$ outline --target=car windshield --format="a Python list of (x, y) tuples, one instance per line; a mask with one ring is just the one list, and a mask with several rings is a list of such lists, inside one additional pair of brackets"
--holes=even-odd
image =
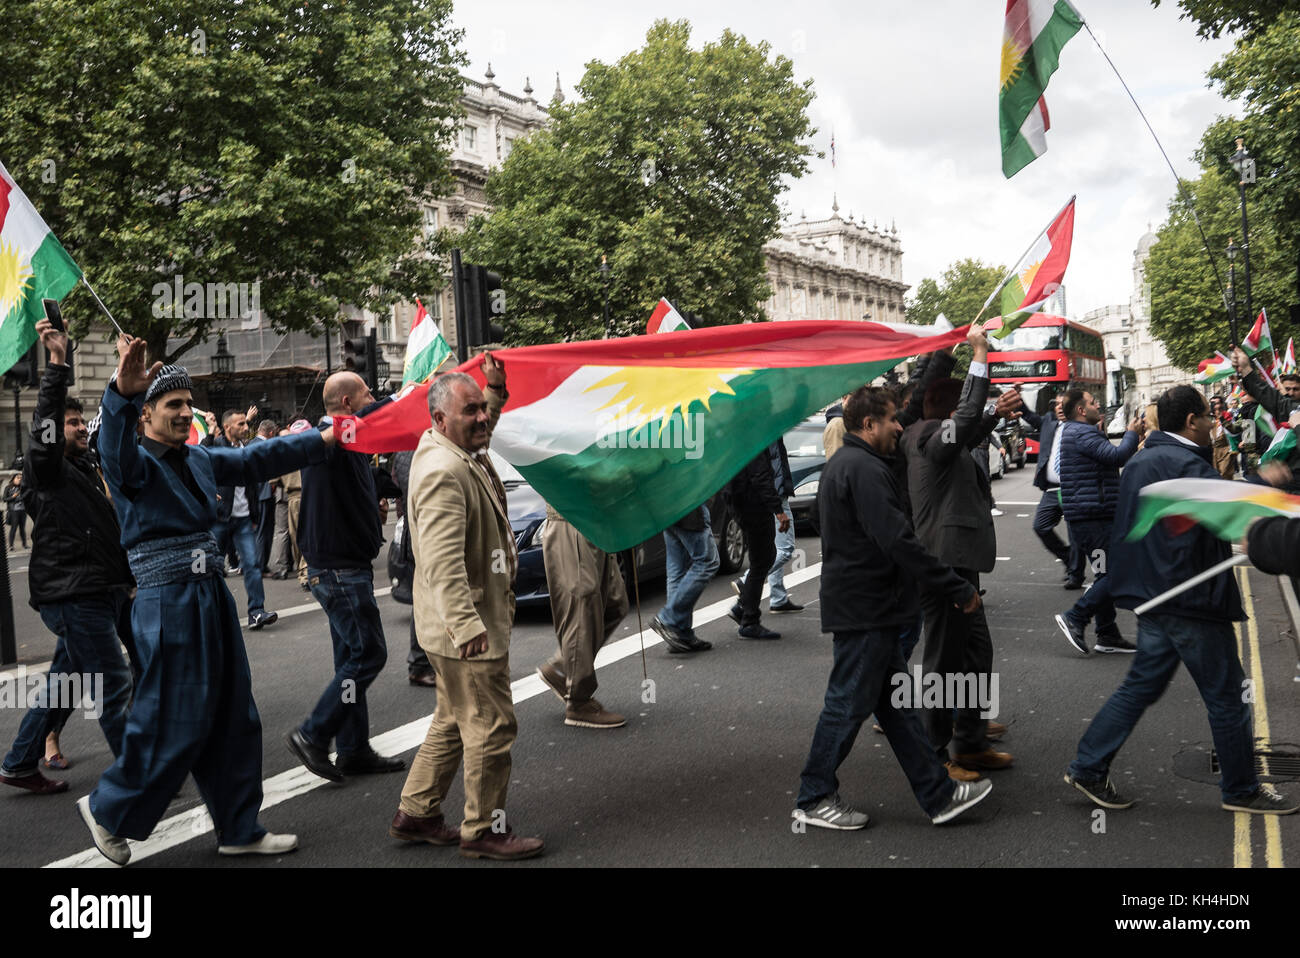
[(824, 428), (814, 423), (802, 423), (785, 434), (784, 439), (788, 455), (792, 457), (809, 457), (824, 456), (823, 436)]
[(528, 480), (519, 473), (517, 469), (497, 453), (489, 449), (488, 454), (492, 464), (503, 484), (526, 484)]

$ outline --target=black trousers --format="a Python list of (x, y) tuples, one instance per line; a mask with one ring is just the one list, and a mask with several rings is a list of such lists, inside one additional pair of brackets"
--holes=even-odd
[(1048, 550), (1066, 565), (1066, 579), (1081, 583), (1084, 579), (1084, 556), (1076, 547), (1072, 537), (1069, 545), (1062, 541), (1055, 531), (1056, 526), (1063, 520), (1063, 513), (1057, 488), (1050, 488), (1044, 492), (1036, 511), (1033, 523), (1033, 530)]
[[(923, 666), (925, 673), (938, 676), (959, 675), (970, 677), (965, 687), (990, 688), (988, 674), (992, 671), (993, 653), (991, 638), (983, 606), (971, 614), (964, 613), (946, 596), (924, 592), (921, 597), (925, 628)], [(950, 741), (954, 754), (965, 754), (983, 751), (989, 747), (986, 737), (987, 720), (980, 717), (981, 707), (966, 696), (962, 702), (949, 701), (946, 695), (940, 707), (925, 708), (925, 722), (932, 746), (946, 761)], [(954, 570), (979, 590), (979, 573), (959, 568)]]
[(268, 571), (269, 560), (275, 533), (275, 520), (276, 504), (274, 498), (259, 501), (259, 517), (256, 532), (256, 542), (263, 572)]
[(412, 676), (434, 671), (427, 654), (419, 643), (417, 638), (413, 611), (410, 626), (410, 645), (407, 659), (408, 669), (408, 674)]
[(757, 624), (761, 618), (759, 606), (763, 587), (776, 557), (774, 514), (769, 512), (742, 512), (738, 514), (748, 552), (750, 566), (740, 590), (739, 604), (742, 610), (741, 625)]

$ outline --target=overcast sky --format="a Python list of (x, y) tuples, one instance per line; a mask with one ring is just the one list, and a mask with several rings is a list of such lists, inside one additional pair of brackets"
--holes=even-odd
[[(1046, 95), (1052, 121), (1047, 153), (1008, 181), (1001, 174), (997, 103), (1004, 0), (859, 0), (853, 3), (718, 0), (710, 4), (658, 0), (636, 5), (569, 0), (542, 4), (512, 0), (459, 0), (453, 21), (464, 29), (470, 76), (480, 80), (490, 60), (501, 89), (518, 94), (530, 76), (539, 102), (549, 102), (557, 70), (568, 98), (591, 59), (611, 63), (641, 44), (655, 18), (688, 19), (697, 48), (729, 28), (792, 59), (797, 79), (813, 79), (814, 148), (827, 154), (782, 197), (793, 217), (825, 218), (837, 193), (842, 217), (852, 212), (886, 226), (896, 221), (903, 246), (904, 281), (912, 286), (966, 255), (1009, 266), (1072, 194), (1078, 194), (1073, 254), (1065, 281), (1071, 317), (1095, 307), (1129, 301), (1133, 249), (1150, 222), (1158, 229), (1175, 188), (1172, 176), (1123, 89), (1085, 29), (1068, 42)], [(1190, 156), (1209, 122), (1235, 110), (1206, 84), (1205, 72), (1231, 45), (1225, 40), (1202, 42), (1171, 0), (1154, 10), (1143, 0), (1074, 0), (1142, 106), (1181, 176), (1197, 174)], [(828, 151), (833, 126), (837, 165), (832, 170)]]

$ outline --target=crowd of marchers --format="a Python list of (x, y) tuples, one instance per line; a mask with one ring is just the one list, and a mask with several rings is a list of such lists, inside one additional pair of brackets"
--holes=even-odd
[[(224, 580), (232, 548), (247, 586), (249, 629), (270, 626), (260, 579), (273, 553), (278, 574), (297, 574), (327, 615), (335, 673), (306, 718), (283, 736), (290, 751), (310, 772), (332, 781), (407, 770), (389, 832), (396, 840), (458, 846), (463, 856), (513, 860), (541, 854), (544, 841), (516, 833), (505, 808), (516, 732), (509, 659), (518, 554), (507, 511), (507, 491), (486, 451), (508, 395), (505, 367), (488, 354), (482, 365), (485, 388), (464, 372), (439, 375), (427, 390), (431, 426), (391, 477), (367, 456), (337, 444), (335, 418), (368, 415), (378, 404), (360, 377), (345, 371), (326, 380), (322, 422), (260, 429), (262, 440), (245, 443), (250, 415), (228, 412), (203, 443), (189, 444), (194, 411), (187, 370), (146, 361), (144, 341), (122, 337), (119, 364), (93, 423), (67, 394), (67, 337), (43, 322), (37, 328), (49, 353), (19, 493), (33, 526), (31, 602), (59, 641), (51, 671), (105, 674), (101, 726), (115, 760), (77, 805), (97, 849), (119, 865), (131, 859), (129, 840), (146, 840), (189, 774), (212, 815), (220, 854), (282, 854), (297, 848), (297, 836), (269, 834), (260, 824), (262, 735), (238, 611)], [(1171, 477), (1217, 477), (1215, 442), (1236, 423), (1191, 385), (1169, 388), (1114, 444), (1103, 434), (1101, 405), (1087, 390), (1066, 390), (1040, 418), (1011, 389), (992, 395), (984, 330), (971, 328), (973, 357), (964, 379), (954, 378), (952, 351), (935, 353), (902, 391), (864, 384), (828, 412), (818, 503), (822, 558), (819, 604), (821, 630), (832, 635), (833, 663), (791, 814), (807, 826), (854, 830), (867, 826), (868, 816), (840, 795), (837, 774), (865, 721), (886, 737), (924, 813), (937, 825), (952, 820), (991, 795), (989, 774), (1015, 766), (998, 742), (1009, 732), (977, 702), (940, 700), (900, 706), (891, 694), (918, 646), (925, 674), (988, 682), (995, 654), (980, 579), (994, 570), (997, 549), (986, 445), (998, 421), (1021, 418), (1041, 434), (1035, 484), (1044, 492), (1032, 527), (1063, 569), (1065, 590), (1086, 590), (1055, 622), (1078, 653), (1132, 654), (1129, 674), (1088, 726), (1064, 780), (1103, 808), (1129, 808), (1108, 772), (1129, 733), (1184, 663), (1203, 696), (1222, 772), (1222, 806), (1233, 811), (1285, 814), (1300, 806), (1258, 779), (1252, 760), (1252, 718), (1233, 629), (1246, 615), (1231, 570), (1139, 617), (1135, 637), (1121, 635), (1115, 609), (1134, 609), (1227, 558), (1232, 547), (1201, 529), (1159, 525), (1142, 540), (1127, 542), (1141, 488)], [(575, 728), (615, 730), (628, 721), (598, 702), (595, 657), (629, 611), (620, 565), (549, 506), (541, 545), (558, 647), (537, 670)], [(436, 687), (437, 705), (426, 737), (410, 763), (373, 750), (366, 694), (388, 658), (371, 569), (383, 541), (384, 501), (399, 497), (414, 570), (411, 681)], [(730, 613), (743, 640), (780, 639), (761, 619), (763, 584), (769, 582), (772, 614), (802, 610), (784, 586), (783, 569), (794, 553), (789, 460), (780, 440), (737, 469), (726, 489), (750, 558)], [(672, 654), (695, 656), (712, 648), (694, 629), (694, 607), (720, 563), (706, 505), (664, 530), (668, 577), (665, 603), (650, 623)], [(0, 768), (0, 784), (52, 796), (69, 787), (39, 770), (67, 767), (56, 738), (69, 713), (51, 700), (30, 710)], [(1256, 522), (1246, 543), (1253, 563), (1268, 573), (1300, 574), (1300, 526), (1280, 519)], [(1279, 419), (1288, 419), (1300, 401), (1270, 389), (1237, 353), (1246, 391)], [(1296, 480), (1287, 463), (1246, 461), (1247, 480), (1288, 486)], [(458, 826), (443, 806), (450, 784), (463, 769), (465, 800)]]

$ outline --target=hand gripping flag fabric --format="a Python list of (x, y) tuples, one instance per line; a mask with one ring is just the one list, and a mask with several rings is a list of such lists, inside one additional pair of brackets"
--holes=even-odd
[(1064, 277), (1071, 253), (1075, 206), (1073, 197), (1040, 236), (994, 295), (1000, 299), (1002, 325), (990, 335), (996, 338), (1003, 339), (1045, 305), (1047, 301), (1059, 288)]
[(36, 323), (44, 317), (42, 299), (62, 300), (81, 278), (81, 272), (2, 164), (0, 164), (0, 372), (10, 369), (37, 340)]
[(1231, 541), (1240, 540), (1253, 518), (1271, 516), (1300, 517), (1300, 496), (1289, 495), (1271, 487), (1251, 483), (1217, 479), (1179, 478), (1153, 483), (1140, 489), (1138, 507), (1133, 527), (1127, 534), (1127, 541), (1135, 541), (1145, 536), (1156, 523), (1169, 517), (1177, 517), (1183, 521), (1177, 524), (1188, 528), (1193, 524), (1204, 526), (1218, 538)]
[[(958, 344), (967, 330), (936, 332), (929, 327), (834, 321), (787, 321), (711, 328), (609, 340), (541, 345), (493, 351), (507, 372), (510, 396), (490, 445), (526, 477), (538, 493), (599, 548), (612, 553), (638, 545), (706, 501), (769, 443), (828, 403), (887, 372), (905, 358)], [(340, 419), (334, 424), (345, 446), (366, 453), (413, 449), (430, 425), (426, 386), (412, 387), (396, 400), (359, 419)], [(481, 356), (461, 366), (482, 385)]]
[(1049, 79), (1057, 69), (1061, 50), (1083, 25), (1082, 17), (1067, 0), (1007, 0), (1001, 56), (999, 111), (1003, 173), (1008, 179), (1046, 151), (1046, 132), (1051, 126), (1044, 95)]

